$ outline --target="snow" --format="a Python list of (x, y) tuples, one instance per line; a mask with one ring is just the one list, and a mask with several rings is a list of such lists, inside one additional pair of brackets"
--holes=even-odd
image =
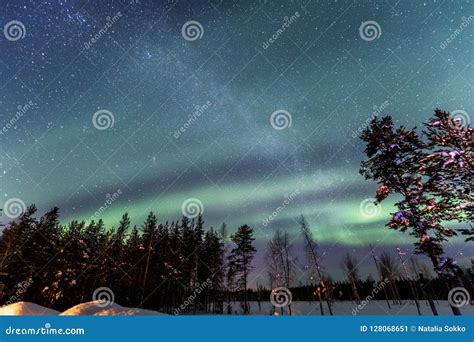
[(95, 314), (96, 316), (115, 315), (122, 315), (126, 316), (137, 315), (166, 315), (166, 314), (155, 311), (142, 309), (134, 309), (122, 307), (119, 306), (119, 308), (114, 307), (114, 308), (105, 309)]
[[(95, 315), (106, 308), (98, 306), (103, 304), (102, 303), (101, 301), (92, 301), (90, 302), (82, 303), (72, 307), (65, 311), (60, 314), (60, 315), (64, 316), (83, 315)], [(113, 303), (108, 306), (108, 308), (119, 307), (119, 305)]]
[(167, 315), (156, 311), (133, 308), (129, 308), (123, 307), (117, 304), (113, 303), (104, 307), (99, 306), (104, 303), (100, 301), (92, 301), (85, 303), (79, 304), (61, 313), (55, 310), (49, 309), (33, 303), (25, 302), (19, 302), (5, 306), (0, 307), (0, 316), (4, 316), (9, 315), (13, 316), (20, 315), (32, 316), (43, 315), (59, 315), (63, 316), (80, 315), (110, 316), (114, 315), (121, 316), (144, 315)]
[(116, 315), (130, 316), (133, 315), (165, 315), (165, 314), (155, 311), (141, 309), (135, 308), (129, 308), (123, 307), (115, 303), (110, 304), (104, 307), (101, 307), (104, 303), (100, 301), (90, 301), (92, 302), (83, 303), (75, 306), (67, 310), (59, 315), (65, 316), (74, 315), (93, 315), (97, 316)]
[(6, 306), (0, 307), (0, 316), (26, 315), (36, 316), (51, 315), (58, 315), (59, 313), (58, 311), (46, 308), (42, 306), (32, 303), (26, 302), (20, 301), (22, 302), (17, 302)]
[[(386, 301), (374, 300), (368, 302), (363, 308), (356, 312), (358, 316), (371, 315), (390, 315), (395, 316), (412, 315), (416, 316), (418, 313), (414, 302), (404, 300), (402, 304), (395, 305), (390, 302), (391, 308), (389, 309)], [(294, 301), (291, 305), (293, 315), (321, 315), (319, 304), (317, 301), (309, 302)], [(334, 315), (353, 315), (353, 310), (357, 310), (357, 303), (350, 301), (337, 301), (331, 304)], [(250, 302), (250, 315), (267, 315), (274, 314), (274, 310), (270, 302), (261, 302), (261, 307), (259, 308), (258, 302)], [(444, 300), (435, 301), (435, 305), (439, 315), (453, 316), (453, 314), (448, 302)], [(421, 314), (425, 316), (429, 316), (433, 315), (428, 303), (428, 301), (419, 301)], [(470, 304), (460, 308), (462, 315), (474, 315), (474, 305)], [(239, 302), (232, 303), (232, 314), (242, 314), (243, 312)], [(326, 302), (323, 306), (325, 316), (330, 314)], [(284, 315), (288, 315), (288, 309), (286, 306), (283, 311)], [(277, 314), (281, 314), (281, 309), (277, 309)], [(226, 303), (223, 310), (226, 311)]]
[[(19, 302), (6, 306), (0, 307), (0, 316), (11, 315), (63, 315), (67, 316), (76, 315), (113, 316), (117, 315), (121, 316), (150, 315), (165, 315), (167, 314), (149, 310), (123, 307), (115, 303), (102, 307), (103, 302), (99, 301), (93, 301), (85, 303), (79, 304), (61, 313), (29, 302)], [(389, 309), (386, 301), (380, 301), (372, 300), (357, 312), (357, 315), (418, 315), (414, 301), (405, 301), (401, 304), (394, 305), (390, 302), (391, 308)], [(304, 302), (294, 301), (291, 305), (293, 315), (321, 315), (318, 302)], [(261, 302), (260, 308), (257, 302), (250, 302), (250, 315), (262, 315), (281, 314), (281, 309), (277, 309), (276, 313), (270, 302)], [(335, 315), (352, 315), (357, 306), (356, 302), (344, 301), (337, 301), (332, 304), (332, 310)], [(435, 305), (439, 315), (445, 315), (449, 316), (453, 315), (450, 307), (447, 301), (435, 301)], [(420, 308), (422, 315), (428, 316), (432, 315), (431, 309), (426, 301), (420, 301)], [(461, 306), (461, 311), (463, 315), (474, 315), (474, 305)], [(232, 310), (232, 314), (243, 314), (241, 306), (239, 302), (231, 302)], [(326, 302), (323, 306), (325, 315), (330, 314)], [(286, 306), (283, 310), (283, 315), (288, 315), (288, 309)], [(224, 305), (224, 311), (227, 312), (226, 303)]]

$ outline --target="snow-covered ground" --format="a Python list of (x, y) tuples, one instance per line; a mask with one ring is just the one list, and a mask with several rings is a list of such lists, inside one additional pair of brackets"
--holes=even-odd
[(118, 315), (130, 316), (131, 315), (165, 315), (165, 314), (155, 311), (140, 309), (129, 308), (123, 307), (115, 303), (113, 303), (104, 307), (100, 307), (101, 303), (100, 301), (90, 301), (92, 302), (83, 303), (75, 306), (59, 314), (64, 316), (73, 315), (93, 315), (97, 316)]
[(33, 316), (42, 315), (93, 315), (97, 316), (118, 315), (126, 316), (135, 315), (165, 315), (165, 314), (155, 311), (140, 309), (126, 308), (114, 303), (103, 307), (99, 306), (103, 303), (99, 301), (93, 301), (91, 302), (83, 303), (75, 306), (61, 313), (57, 311), (46, 308), (33, 303), (23, 302), (19, 302), (6, 306), (0, 308), (0, 316), (13, 315), (35, 315)]
[[(390, 302), (391, 309), (389, 309), (386, 301), (377, 301), (373, 300), (368, 302), (363, 308), (357, 311), (357, 303), (349, 301), (339, 301), (332, 303), (332, 310), (334, 315), (353, 315), (353, 310), (358, 315), (418, 315), (414, 301), (403, 301), (402, 305), (395, 305)], [(306, 302), (294, 301), (291, 305), (292, 315), (321, 315), (319, 302)], [(266, 315), (275, 314), (274, 309), (269, 302), (261, 302), (260, 307), (258, 302), (250, 302), (250, 315)], [(439, 315), (453, 315), (452, 311), (447, 301), (435, 301), (435, 305)], [(422, 315), (433, 315), (431, 310), (427, 301), (420, 301), (420, 310)], [(467, 305), (460, 308), (463, 315), (474, 315), (474, 305)], [(233, 314), (242, 314), (243, 310), (238, 302), (232, 304), (232, 310)], [(323, 304), (324, 315), (329, 315), (329, 311), (326, 303)], [(288, 307), (285, 307), (283, 311), (284, 316), (288, 314)], [(277, 314), (281, 314), (281, 309), (277, 309)]]
[[(32, 303), (24, 302), (19, 302), (6, 306), (0, 308), (0, 316), (9, 315), (93, 315), (97, 316), (116, 315), (130, 316), (133, 315), (165, 315), (165, 314), (155, 311), (141, 309), (127, 308), (114, 303), (104, 307), (99, 306), (100, 301), (93, 301), (77, 305), (61, 313)], [(359, 315), (418, 315), (414, 302), (410, 301), (404, 301), (402, 305), (390, 303), (391, 307), (389, 310), (386, 301), (370, 301), (361, 309), (357, 310), (357, 303), (345, 301), (339, 301), (332, 304), (333, 315), (352, 315), (354, 311)], [(291, 304), (292, 315), (321, 315), (319, 302), (302, 302), (296, 301)], [(269, 315), (282, 314), (281, 309), (277, 309), (277, 313), (269, 302), (250, 302), (250, 315)], [(453, 315), (450, 307), (447, 301), (436, 301), (435, 305), (439, 315)], [(422, 315), (434, 315), (426, 301), (420, 301), (420, 308)], [(474, 305), (466, 305), (461, 308), (462, 315), (474, 315)], [(244, 314), (239, 302), (231, 303), (232, 309), (232, 314)], [(326, 302), (323, 306), (325, 315), (330, 315)], [(283, 315), (288, 315), (288, 306), (283, 309)]]

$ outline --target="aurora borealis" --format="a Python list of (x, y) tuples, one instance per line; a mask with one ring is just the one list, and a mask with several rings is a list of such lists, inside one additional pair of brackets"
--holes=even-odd
[[(245, 223), (255, 227), (258, 243), (263, 245), (278, 227), (297, 235), (297, 219), (303, 213), (321, 244), (338, 258), (342, 249), (361, 250), (371, 244), (388, 248), (411, 244), (411, 238), (384, 228), (392, 208), (384, 201), (379, 213), (364, 215), (360, 208), (362, 201), (374, 197), (375, 184), (365, 181), (358, 171), (364, 146), (354, 133), (373, 115), (392, 115), (397, 125), (418, 126), (431, 115), (434, 109), (473, 111), (474, 47), (474, 6), (472, 2), (420, 1), (191, 1), (12, 1), (5, 1), (0, 15), (2, 27), (13, 20), (24, 24), (24, 38), (8, 40), (5, 31), (0, 38), (1, 112), (1, 192), (4, 203), (12, 197), (38, 206), (40, 214), (53, 206), (60, 207), (63, 221), (90, 218), (119, 189), (121, 193), (100, 216), (109, 226), (117, 223), (122, 213), (128, 212), (137, 226), (152, 209), (162, 222), (180, 219), (183, 202), (192, 197), (201, 201), (207, 226), (219, 227), (225, 221), (230, 231)], [(376, 21), (381, 29), (376, 39), (361, 39), (360, 23)], [(282, 129), (276, 129), (270, 119), (275, 110), (288, 112), (292, 122)], [(92, 116), (101, 109), (113, 114), (108, 129), (97, 129)], [(200, 24), (198, 37), (185, 39), (183, 25), (192, 20)], [(296, 191), (283, 209), (277, 209)], [(267, 225), (264, 220), (278, 211)], [(25, 105), (28, 109), (16, 114)]]

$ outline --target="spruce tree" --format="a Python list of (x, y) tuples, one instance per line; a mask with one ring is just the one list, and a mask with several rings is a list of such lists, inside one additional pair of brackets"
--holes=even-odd
[(16, 220), (12, 222), (3, 231), (0, 243), (0, 274), (3, 285), (3, 301), (8, 301), (17, 293), (18, 287), (22, 282), (30, 280), (35, 276), (34, 271), (29, 265), (27, 258), (29, 248), (28, 244), (31, 240), (38, 222), (33, 216), (36, 212), (37, 208), (33, 205), (28, 207), (22, 215)]
[(134, 307), (138, 307), (140, 303), (141, 293), (137, 287), (137, 280), (142, 279), (142, 271), (140, 267), (140, 261), (142, 260), (143, 252), (143, 248), (140, 234), (137, 226), (134, 226), (126, 242), (124, 257), (125, 270), (126, 274), (120, 279), (125, 283), (124, 287), (125, 295), (124, 301), (129, 305)]
[(59, 215), (59, 209), (55, 207), (42, 216), (32, 233), (31, 239), (24, 245), (25, 249), (23, 255), (28, 264), (31, 268), (33, 276), (32, 282), (28, 289), (28, 295), (25, 299), (36, 303), (40, 303), (44, 302), (41, 293), (44, 287), (44, 284), (51, 283), (55, 276), (56, 265), (55, 260), (59, 252), (60, 238)]
[(152, 276), (156, 273), (158, 265), (156, 263), (156, 247), (155, 245), (158, 241), (157, 217), (151, 211), (142, 227), (142, 245), (144, 249), (144, 256), (142, 265), (143, 269), (143, 278), (141, 282), (141, 293), (140, 306), (141, 308), (148, 297), (148, 292), (153, 288), (156, 281)]
[[(126, 250), (125, 250), (127, 234), (130, 228), (131, 222), (127, 212), (122, 217), (116, 230), (112, 231), (106, 248), (108, 249), (105, 256), (107, 265), (108, 272), (106, 284), (108, 286), (112, 289), (117, 289), (122, 288), (121, 283), (124, 275), (129, 266), (126, 261)], [(120, 297), (121, 293), (116, 293), (116, 297)]]

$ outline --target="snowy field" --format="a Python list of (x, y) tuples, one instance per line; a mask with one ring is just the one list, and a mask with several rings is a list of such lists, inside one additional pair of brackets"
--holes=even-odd
[[(19, 302), (6, 306), (0, 308), (0, 316), (7, 315), (94, 315), (98, 316), (115, 315), (129, 316), (144, 315), (165, 315), (165, 314), (155, 311), (141, 309), (127, 308), (114, 303), (105, 307), (100, 307), (98, 301), (94, 301), (77, 305), (61, 313), (32, 303), (24, 302)], [(390, 302), (391, 308), (389, 309), (385, 301), (370, 301), (365, 307), (359, 310), (358, 315), (418, 315), (414, 302), (405, 301), (402, 305), (394, 305)], [(300, 302), (296, 301), (291, 304), (292, 315), (321, 315), (319, 302)], [(250, 315), (282, 315), (282, 310), (278, 309), (276, 314), (270, 302), (251, 302), (250, 305)], [(352, 315), (357, 306), (354, 302), (343, 302), (339, 301), (332, 304), (333, 315)], [(439, 315), (453, 315), (447, 301), (436, 301), (435, 304)], [(422, 315), (432, 315), (429, 305), (426, 301), (420, 301), (420, 308)], [(474, 315), (474, 305), (462, 306), (461, 311), (463, 315)], [(244, 313), (238, 301), (232, 304), (232, 314), (236, 315)], [(325, 315), (329, 315), (329, 311), (326, 303), (323, 307)], [(283, 315), (288, 315), (288, 306), (283, 309)]]
[[(369, 302), (362, 309), (358, 311), (357, 315), (418, 315), (414, 301), (403, 301), (403, 305), (394, 305), (390, 303), (391, 308), (389, 309), (386, 301), (374, 301)], [(292, 315), (321, 315), (319, 302), (308, 302), (294, 301), (291, 305)], [(339, 301), (332, 304), (333, 315), (352, 315), (353, 310), (357, 308), (357, 303), (348, 301)], [(273, 313), (274, 309), (269, 302), (261, 302), (260, 305), (256, 302), (250, 302), (250, 315), (269, 315)], [(452, 311), (447, 301), (435, 301), (435, 305), (439, 315), (453, 315)], [(431, 310), (427, 301), (420, 301), (420, 310), (422, 315), (433, 315)], [(462, 306), (461, 311), (463, 315), (474, 315), (474, 304)], [(243, 311), (240, 306), (240, 302), (232, 303), (232, 310), (233, 314), (241, 314)], [(330, 314), (326, 302), (323, 306), (325, 316)], [(284, 316), (288, 314), (288, 309), (286, 306), (283, 311)], [(278, 314), (281, 314), (281, 309), (278, 309)]]

